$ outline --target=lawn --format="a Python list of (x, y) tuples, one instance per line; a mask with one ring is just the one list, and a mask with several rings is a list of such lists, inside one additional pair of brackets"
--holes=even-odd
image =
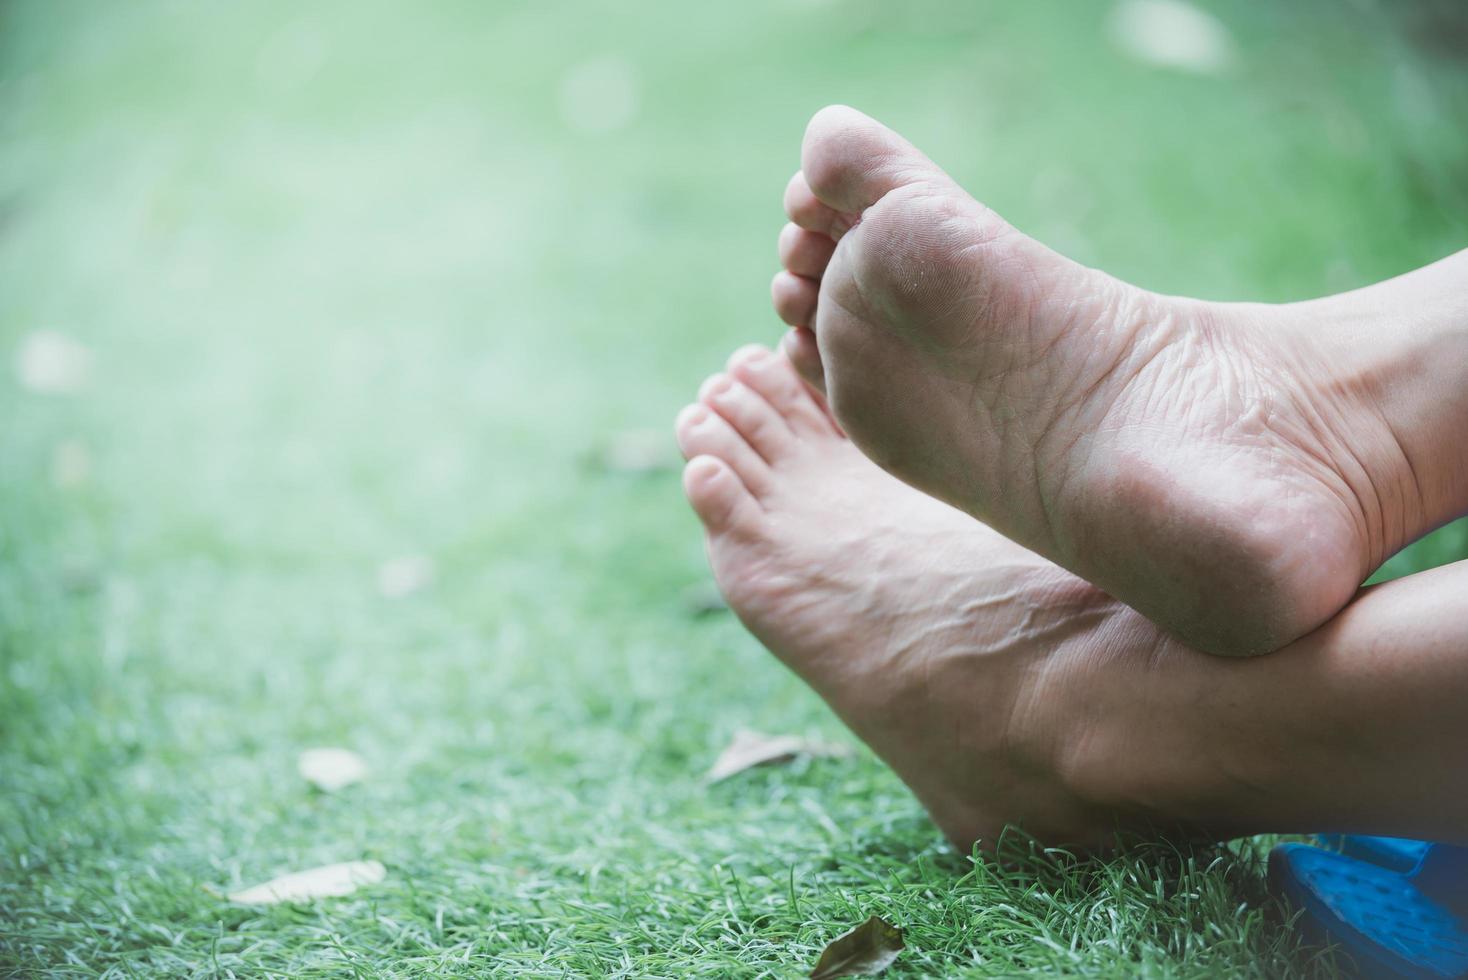
[[(1462, 247), (1468, 234), (1468, 72), (1422, 4), (1394, 17), (1346, 0), (1212, 5), (1234, 40), (1233, 58), (1214, 74), (1140, 63), (1110, 39), (1107, 3), (835, 0), (749, 0), (740, 4), (220, 3), (8, 0), (0, 15), (0, 973), (73, 975), (799, 976), (832, 937), (874, 912), (906, 928), (908, 948), (887, 975), (1306, 976), (1331, 972), (1330, 954), (1302, 947), (1263, 890), (1259, 841), (1189, 855), (1150, 845), (1103, 863), (1042, 854), (1005, 868), (949, 849), (896, 778), (866, 753), (753, 770), (710, 787), (703, 774), (738, 728), (851, 742), (823, 705), (708, 600), (699, 528), (680, 497), (671, 416), (735, 345), (780, 336), (766, 296), (784, 187), (807, 115), (829, 101), (852, 102), (902, 129), (1003, 215), (1075, 257), (1156, 289), (1235, 299), (1297, 299), (1390, 277)], [(347, 897), (259, 909), (221, 896), (284, 872), (345, 860), (380, 860), (388, 877)], [(371, 766), (361, 784), (322, 794), (297, 775), (297, 754), (313, 745), (350, 747)], [(1468, 555), (1468, 529), (1458, 524), (1393, 561), (1393, 575)]]

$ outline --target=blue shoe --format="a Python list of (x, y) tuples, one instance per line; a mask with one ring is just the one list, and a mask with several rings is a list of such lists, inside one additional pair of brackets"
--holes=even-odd
[[(1357, 857), (1300, 844), (1283, 844), (1270, 854), (1269, 869), (1272, 888), (1303, 913), (1298, 921), (1303, 931), (1318, 944), (1336, 944), (1351, 958), (1362, 976), (1428, 980), (1468, 977), (1468, 848), (1439, 844), (1427, 844), (1415, 864), (1405, 872)], [(1404, 847), (1379, 847), (1349, 843), (1354, 853), (1387, 854), (1387, 859), (1400, 867)], [(1387, 838), (1366, 838), (1370, 841), (1395, 840)]]

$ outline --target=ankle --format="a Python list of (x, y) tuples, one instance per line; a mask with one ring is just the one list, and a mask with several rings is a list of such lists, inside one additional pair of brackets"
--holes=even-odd
[(1153, 725), (1172, 708), (1164, 700), (1172, 648), (1181, 646), (1138, 613), (1104, 596), (1089, 628), (1058, 648), (1056, 657), (1072, 665), (1086, 661), (1090, 669), (1060, 669), (1057, 674), (1088, 678), (1086, 687), (1045, 691), (1060, 730), (1053, 755), (1056, 776), (1069, 795), (1084, 807), (1099, 813), (1130, 814), (1159, 823), (1176, 817), (1177, 780), (1173, 765), (1178, 744), (1165, 729)]
[(1403, 500), (1398, 528), (1387, 527), (1384, 558), (1422, 533), (1468, 511), (1468, 457), (1459, 451), (1463, 432), (1468, 431), (1468, 289), (1468, 249), (1435, 264), (1373, 286), (1320, 300), (1283, 307), (1316, 337), (1330, 363), (1338, 367), (1333, 385), (1349, 394), (1357, 410), (1353, 436), (1365, 443), (1374, 438), (1376, 444), (1363, 446), (1361, 457), (1372, 460), (1382, 473), (1377, 482), (1387, 484), (1381, 500)]

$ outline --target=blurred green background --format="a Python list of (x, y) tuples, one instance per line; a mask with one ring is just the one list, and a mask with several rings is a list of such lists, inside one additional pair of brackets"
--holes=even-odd
[[(896, 779), (871, 760), (802, 763), (706, 788), (700, 777), (736, 727), (847, 738), (815, 699), (701, 595), (708, 583), (696, 524), (680, 498), (669, 420), (734, 346), (780, 336), (767, 300), (781, 200), (808, 114), (830, 101), (853, 103), (902, 131), (1011, 222), (1078, 259), (1155, 289), (1218, 298), (1286, 300), (1357, 287), (1436, 260), (1468, 241), (1468, 29), (1452, 4), (1212, 3), (1204, 27), (1145, 4), (928, 0), (759, 0), (735, 4), (134, 2), (0, 2), (0, 787), (0, 973), (301, 974), (795, 975), (836, 932), (876, 911), (910, 929), (896, 974), (1281, 975), (1329, 968), (1267, 916), (1248, 846), (1176, 875), (1146, 857), (1117, 861), (1090, 877), (1009, 876), (949, 852)], [(348, 899), (262, 911), (225, 904), (216, 893), (316, 863), (379, 858), (389, 880)], [(297, 778), (296, 753), (313, 744), (353, 747), (373, 768), (363, 785), (323, 796)], [(1468, 555), (1468, 529), (1458, 524), (1393, 561), (1393, 575)]]

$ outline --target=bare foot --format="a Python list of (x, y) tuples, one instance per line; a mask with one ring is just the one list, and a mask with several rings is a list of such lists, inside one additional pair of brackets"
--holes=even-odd
[[(817, 113), (806, 132), (802, 168), (785, 193), (791, 221), (780, 236), (783, 271), (772, 284), (776, 310), (795, 330), (785, 350), (808, 381), (824, 385), (836, 418), (866, 455), (908, 483), (961, 509), (1124, 601), (1199, 650), (1245, 656), (1274, 650), (1317, 627), (1346, 604), (1369, 573), (1402, 545), (1453, 516), (1463, 497), (1448, 502), (1423, 476), (1440, 446), (1413, 457), (1396, 430), (1425, 427), (1415, 407), (1395, 426), (1385, 410), (1412, 382), (1387, 382), (1364, 366), (1373, 337), (1359, 329), (1339, 329), (1341, 309), (1312, 304), (1279, 307), (1209, 303), (1153, 294), (1067, 260), (1009, 227), (896, 134), (854, 110), (836, 106)], [(693, 474), (711, 482), (726, 478), (706, 463)]]
[[(1086, 846), (1102, 845), (1119, 827), (1166, 824), (1171, 817), (1147, 789), (1145, 805), (1130, 806), (1127, 787), (1151, 783), (1121, 769), (1142, 759), (1133, 743), (1158, 744), (1149, 731), (1154, 703), (1147, 694), (1152, 659), (1169, 641), (1146, 621), (1096, 589), (941, 502), (920, 493), (879, 470), (839, 431), (785, 357), (753, 346), (735, 353), (726, 372), (712, 377), (677, 420), (688, 497), (707, 529), (709, 555), (717, 582), (740, 619), (764, 644), (826, 699), (845, 722), (905, 779), (945, 832), (963, 848), (978, 839), (990, 845), (1006, 823), (1017, 823), (1044, 840)], [(1193, 761), (1175, 738), (1164, 749), (1181, 765)]]

